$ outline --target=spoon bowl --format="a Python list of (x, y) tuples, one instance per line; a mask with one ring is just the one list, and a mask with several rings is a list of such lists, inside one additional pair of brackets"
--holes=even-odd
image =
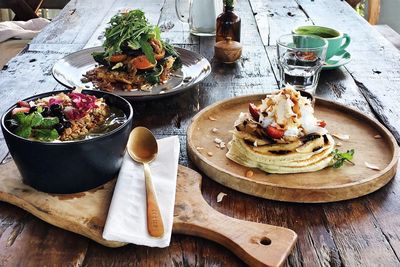
[(150, 130), (144, 127), (135, 127), (131, 132), (128, 141), (127, 148), (128, 152), (132, 159), (140, 163), (149, 163), (155, 159), (157, 155), (158, 151), (158, 146), (156, 140), (154, 136)]
[(135, 162), (143, 163), (146, 188), (147, 219), (147, 227), (150, 236), (161, 238), (164, 234), (164, 227), (162, 218), (151, 177), (149, 163), (156, 158), (158, 151), (158, 147), (156, 139), (150, 130), (144, 127), (136, 127), (130, 133), (127, 146), (128, 153)]

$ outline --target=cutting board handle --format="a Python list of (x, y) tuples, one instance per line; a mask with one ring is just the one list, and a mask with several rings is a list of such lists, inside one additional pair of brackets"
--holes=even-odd
[[(173, 232), (178, 233), (202, 237), (218, 243), (229, 249), (246, 263), (251, 266), (282, 266), (290, 253), (297, 239), (297, 234), (293, 231), (289, 229), (270, 225), (236, 219), (225, 215), (213, 209), (204, 199), (200, 191), (201, 176), (192, 170), (188, 169), (187, 176), (192, 175), (191, 179), (185, 176), (185, 181), (189, 182), (184, 186), (185, 190), (178, 189), (179, 193), (175, 206), (175, 211)], [(199, 175), (200, 179), (194, 179)], [(182, 171), (179, 175), (183, 176)]]

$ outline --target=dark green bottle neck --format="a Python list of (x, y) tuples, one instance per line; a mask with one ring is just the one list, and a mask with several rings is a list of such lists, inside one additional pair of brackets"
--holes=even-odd
[(224, 6), (224, 12), (231, 11), (233, 11), (234, 10), (234, 6), (232, 5), (233, 6), (225, 5)]

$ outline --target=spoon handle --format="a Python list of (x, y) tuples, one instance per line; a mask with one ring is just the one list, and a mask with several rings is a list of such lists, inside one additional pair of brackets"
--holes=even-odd
[(147, 224), (148, 232), (151, 236), (156, 237), (162, 237), (164, 234), (164, 227), (162, 218), (158, 204), (153, 184), (152, 182), (150, 169), (148, 163), (144, 163), (144, 168), (145, 180), (146, 190), (147, 212)]

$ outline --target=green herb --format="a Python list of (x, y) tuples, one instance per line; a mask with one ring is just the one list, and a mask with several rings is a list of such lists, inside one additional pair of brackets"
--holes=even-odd
[(158, 65), (153, 69), (155, 70), (145, 72), (144, 75), (144, 77), (148, 83), (153, 84), (159, 83), (160, 81), (160, 76), (162, 73), (164, 69), (162, 65)]
[(156, 62), (156, 59), (155, 59), (152, 46), (148, 43), (146, 38), (141, 38), (139, 42), (141, 47), (142, 52), (146, 55), (147, 59), (153, 64), (157, 63)]
[(355, 164), (352, 162), (353, 156), (355, 152), (354, 149), (348, 150), (345, 152), (341, 152), (337, 149), (336, 149), (332, 151), (332, 153), (334, 156), (331, 163), (333, 167), (334, 168), (338, 168), (342, 166), (346, 162), (350, 163), (353, 165)]
[(46, 117), (48, 118), (43, 118), (42, 122), (37, 126), (40, 128), (51, 128), (55, 126), (55, 125), (59, 123), (59, 119), (56, 117)]
[(32, 129), (32, 133), (34, 137), (41, 141), (52, 141), (58, 138), (59, 136), (58, 132), (54, 129)]
[(106, 56), (105, 52), (93, 52), (92, 55), (94, 60), (98, 63), (105, 66), (109, 66), (109, 62), (106, 60)]
[(56, 130), (52, 129), (58, 122), (59, 124), (59, 119), (55, 117), (43, 118), (43, 117), (39, 111), (42, 109), (39, 110), (28, 114), (21, 112), (15, 113), (10, 121), (12, 125), (18, 126), (17, 127), (14, 132), (17, 135), (24, 138), (28, 138), (32, 136), (40, 140), (45, 141), (51, 141), (57, 139), (59, 136)]
[[(134, 50), (138, 49), (140, 47), (150, 62), (154, 63), (155, 61), (151, 46), (147, 43), (149, 39), (154, 38), (160, 41), (160, 31), (158, 27), (150, 24), (141, 10), (132, 10), (126, 13), (121, 13), (113, 16), (109, 22), (110, 26), (106, 28), (105, 35), (106, 40), (103, 45), (105, 49), (105, 56), (107, 57), (122, 52), (124, 47), (128, 47)], [(151, 49), (151, 53), (149, 53), (149, 48)]]

